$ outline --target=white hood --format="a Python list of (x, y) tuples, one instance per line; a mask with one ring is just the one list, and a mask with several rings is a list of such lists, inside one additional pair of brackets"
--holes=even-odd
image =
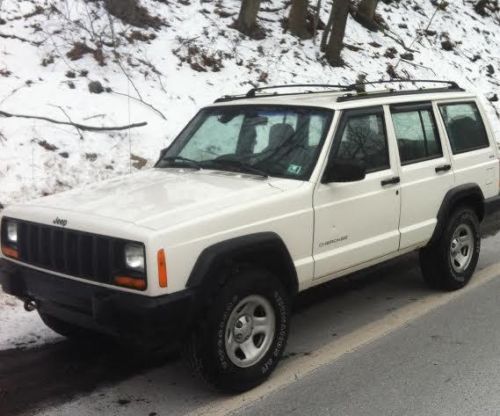
[(291, 188), (296, 188), (303, 183), (299, 181), (274, 178), (264, 179), (259, 177), (229, 172), (202, 170), (198, 171), (179, 169), (150, 169), (139, 173), (120, 177), (73, 190), (34, 200), (28, 205), (51, 209), (49, 210), (62, 217), (68, 212), (72, 212), (93, 216), (105, 217), (155, 229), (164, 226), (174, 225), (197, 217), (265, 198)]

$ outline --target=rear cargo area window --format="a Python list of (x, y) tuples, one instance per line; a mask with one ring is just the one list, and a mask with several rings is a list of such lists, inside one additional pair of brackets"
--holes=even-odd
[(455, 154), (466, 152), (482, 148), (488, 147), (489, 145), (487, 134), (479, 111), (475, 103), (455, 103), (451, 104), (439, 105), (440, 110), (447, 132), (454, 155)]

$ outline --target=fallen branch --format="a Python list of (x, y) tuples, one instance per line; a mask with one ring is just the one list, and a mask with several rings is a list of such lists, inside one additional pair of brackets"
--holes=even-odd
[(406, 43), (393, 32), (389, 30), (386, 30), (382, 29), (383, 36), (384, 35), (388, 37), (404, 48), (406, 51), (414, 53), (419, 51), (413, 49), (405, 44)]
[(72, 126), (84, 131), (100, 132), (101, 131), (117, 131), (124, 130), (146, 126), (147, 122), (134, 123), (122, 126), (102, 127), (85, 125), (77, 123), (61, 121), (46, 117), (20, 114), (15, 114), (6, 112), (0, 110), (0, 117), (4, 117), (9, 118), (13, 117), (18, 118), (33, 119), (45, 121), (55, 124)]
[(16, 35), (8, 34), (7, 34), (0, 32), (0, 36), (1, 38), (12, 39), (18, 40), (22, 42), (31, 44), (35, 46), (41, 46), (42, 42), (38, 42), (27, 39)]
[(400, 58), (400, 62), (402, 62), (410, 65), (415, 67), (422, 68), (426, 69), (430, 71), (435, 75), (436, 75), (436, 72), (431, 68), (424, 65), (418, 64), (405, 59)]

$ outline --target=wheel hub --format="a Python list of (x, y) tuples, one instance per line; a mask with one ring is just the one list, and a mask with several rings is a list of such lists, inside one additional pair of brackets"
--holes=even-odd
[(248, 315), (244, 314), (237, 319), (234, 325), (233, 332), (236, 341), (241, 344), (242, 343), (249, 339), (252, 333), (253, 329), (253, 322), (252, 318)]
[(473, 232), (470, 226), (466, 224), (460, 224), (453, 234), (450, 246), (450, 258), (451, 264), (455, 272), (460, 273), (464, 272), (467, 268), (472, 260), (475, 242)]
[(245, 368), (252, 366), (260, 361), (266, 354), (271, 346), (275, 336), (276, 320), (275, 312), (272, 305), (265, 297), (258, 295), (250, 295), (241, 300), (233, 309), (226, 324), (225, 335), (225, 346), (227, 355), (231, 362), (238, 367)]

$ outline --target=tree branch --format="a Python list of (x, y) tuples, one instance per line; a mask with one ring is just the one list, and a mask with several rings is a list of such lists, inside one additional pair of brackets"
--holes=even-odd
[(151, 104), (142, 100), (142, 99), (131, 96), (128, 94), (123, 93), (115, 91), (112, 91), (113, 94), (121, 95), (136, 101), (148, 107), (158, 114), (162, 119), (167, 120), (166, 116), (158, 109)]
[(66, 122), (46, 117), (20, 114), (16, 114), (10, 113), (0, 110), (0, 117), (4, 117), (9, 118), (13, 117), (18, 118), (33, 119), (45, 121), (56, 124), (61, 125), (65, 125), (72, 126), (78, 129), (85, 131), (97, 132), (106, 131), (115, 131), (124, 130), (146, 126), (147, 122), (132, 123), (132, 124), (122, 126), (118, 126), (102, 127), (85, 125), (77, 123), (70, 122)]
[[(50, 104), (48, 105), (50, 105), (61, 110), (66, 117), (70, 123), (74, 124), (73, 120), (71, 118), (67, 112), (66, 112), (62, 106), (58, 106)], [(84, 137), (81, 130), (75, 124), (75, 127), (78, 133), (81, 140), (84, 140)]]

